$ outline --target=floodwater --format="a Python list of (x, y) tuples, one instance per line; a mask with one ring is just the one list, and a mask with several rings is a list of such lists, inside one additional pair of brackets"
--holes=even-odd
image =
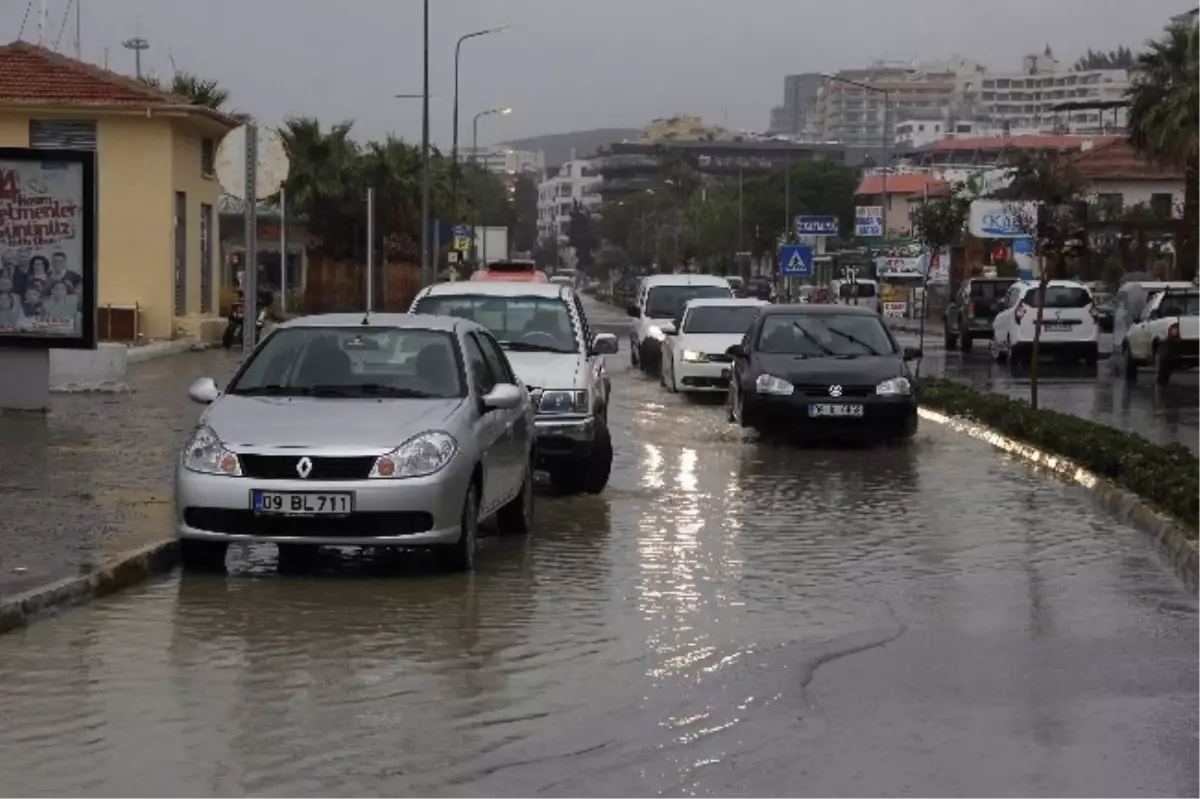
[(1197, 795), (1197, 606), (1143, 536), (1097, 511), (1082, 491), (1032, 473), (977, 442), (926, 423), (910, 448), (809, 450), (773, 445), (725, 424), (722, 406), (668, 395), (653, 380), (630, 373), (625, 350), (613, 361), (615, 465), (610, 489), (597, 497), (538, 496), (537, 531), (526, 540), (488, 539), (473, 575), (438, 574), (420, 555), (329, 556), (314, 575), (279, 577), (272, 547), (234, 549), (228, 577), (173, 575), (0, 638), (0, 791), (6, 795), (821, 795)]

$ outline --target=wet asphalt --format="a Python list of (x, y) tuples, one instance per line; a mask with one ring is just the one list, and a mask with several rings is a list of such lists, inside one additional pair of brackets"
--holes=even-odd
[[(0, 638), (0, 795), (658, 795), (1169, 796), (1197, 794), (1197, 606), (1144, 536), (1099, 512), (1084, 494), (995, 454), (988, 446), (926, 423), (911, 446), (897, 449), (811, 450), (774, 445), (726, 425), (722, 406), (665, 394), (654, 380), (631, 372), (625, 348), (612, 359), (615, 462), (609, 489), (597, 497), (538, 496), (536, 533), (524, 540), (485, 540), (473, 575), (440, 574), (418, 555), (360, 557), (332, 552), (314, 575), (279, 577), (272, 547), (235, 548), (227, 577), (172, 575)], [(175, 391), (183, 395), (186, 378), (233, 362), (220, 352), (175, 358)], [(198, 409), (172, 406), (144, 430), (170, 440), (194, 421)], [(621, 319), (593, 305), (596, 326), (620, 327)], [(139, 512), (138, 526), (166, 534), (153, 513)], [(142, 497), (154, 488), (148, 474), (129, 489)], [(116, 461), (138, 463), (136, 443)]]

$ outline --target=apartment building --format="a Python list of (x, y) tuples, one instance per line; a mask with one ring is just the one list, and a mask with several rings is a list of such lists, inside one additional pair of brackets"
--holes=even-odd
[(546, 238), (552, 235), (565, 242), (573, 206), (577, 202), (590, 211), (596, 211), (602, 202), (598, 189), (602, 179), (594, 159), (572, 159), (551, 172), (538, 186), (538, 238)]
[(545, 167), (545, 154), (541, 151), (531, 151), (517, 150), (499, 145), (489, 145), (476, 148), (468, 147), (460, 149), (460, 158), (467, 162), (476, 162), (491, 173), (499, 175), (513, 175), (529, 172), (542, 172)]
[(827, 80), (821, 73), (803, 73), (784, 77), (784, 103), (771, 109), (767, 134), (794, 136), (815, 136), (814, 119), (817, 102), (821, 88)]
[(1063, 67), (1048, 48), (1043, 54), (1025, 56), (1020, 72), (990, 73), (983, 77), (980, 89), (979, 110), (996, 125), (1008, 128), (1028, 128), (1044, 132), (1103, 133), (1122, 130), (1126, 123), (1125, 94), (1130, 84), (1129, 72), (1123, 69), (1108, 69), (1076, 71)]

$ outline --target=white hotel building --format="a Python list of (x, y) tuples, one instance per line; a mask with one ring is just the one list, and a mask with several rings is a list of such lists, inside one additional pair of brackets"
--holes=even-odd
[(555, 169), (547, 170), (549, 176), (538, 185), (538, 230), (539, 238), (557, 237), (560, 243), (566, 242), (572, 206), (577, 201), (594, 213), (601, 205), (601, 197), (597, 191), (602, 179), (593, 160), (572, 159)]

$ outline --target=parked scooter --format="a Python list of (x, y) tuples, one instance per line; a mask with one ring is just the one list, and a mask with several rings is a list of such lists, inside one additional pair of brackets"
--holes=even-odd
[[(243, 324), (245, 309), (243, 292), (239, 289), (237, 301), (233, 304), (222, 339), (222, 344), (225, 349), (230, 349), (243, 338)], [(267, 289), (257, 291), (258, 303), (256, 325), (256, 340), (261, 336), (266, 318), (266, 310), (274, 301), (273, 292)]]

